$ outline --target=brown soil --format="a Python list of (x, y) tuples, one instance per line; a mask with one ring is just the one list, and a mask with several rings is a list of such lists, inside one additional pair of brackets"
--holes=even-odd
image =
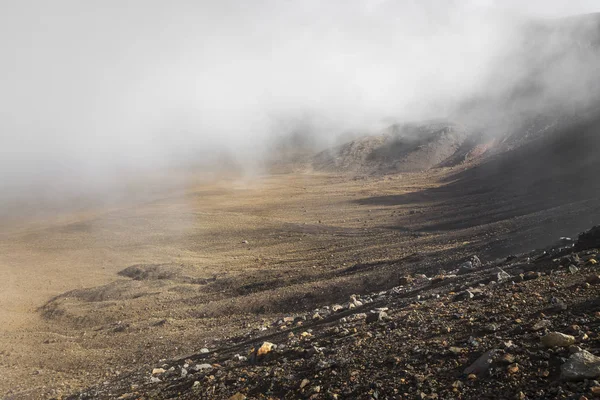
[(573, 235), (594, 224), (600, 214), (600, 184), (596, 178), (598, 159), (594, 152), (599, 122), (592, 120), (496, 154), (480, 162), (394, 175), (370, 174), (296, 173), (195, 183), (154, 191), (145, 198), (103, 206), (93, 202), (75, 212), (55, 211), (48, 217), (38, 213), (21, 224), (5, 223), (0, 240), (0, 336), (1, 395), (5, 398), (37, 398), (60, 397), (104, 381), (111, 382), (133, 371), (147, 371), (165, 359), (176, 359), (196, 353), (202, 348), (215, 349), (249, 335), (258, 336), (279, 317), (307, 312), (321, 305), (346, 301), (351, 294), (371, 293), (396, 287), (402, 276), (418, 273), (430, 275), (454, 269), (460, 261), (475, 253), (485, 261), (550, 244), (560, 236)]

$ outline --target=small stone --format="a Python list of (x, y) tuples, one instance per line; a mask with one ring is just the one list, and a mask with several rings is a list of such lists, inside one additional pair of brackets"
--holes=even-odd
[(587, 277), (586, 282), (587, 283), (588, 283), (591, 285), (595, 285), (600, 284), (600, 275), (595, 274)]
[(356, 313), (358, 314), (353, 314), (348, 317), (348, 321), (355, 321), (365, 319), (367, 318), (367, 314), (365, 313)]
[(538, 272), (534, 271), (528, 271), (523, 275), (523, 279), (526, 280), (531, 280), (539, 278), (542, 275)]
[(246, 400), (246, 396), (239, 392), (236, 393), (230, 397), (229, 398), (228, 400)]
[(482, 263), (478, 256), (474, 255), (473, 255), (470, 260), (472, 264), (473, 268), (480, 268), (482, 267)]
[(570, 273), (573, 274), (577, 273), (580, 270), (577, 267), (571, 264), (568, 268)]
[(208, 348), (202, 348), (198, 351), (202, 354), (205, 354), (210, 352)]
[(452, 387), (455, 388), (462, 388), (463, 386), (463, 382), (459, 380), (457, 380), (453, 382)]
[(469, 374), (467, 377), (467, 379), (473, 381), (477, 379), (477, 375), (473, 374)]
[(512, 363), (514, 364), (509, 365), (507, 369), (507, 371), (511, 374), (513, 374), (519, 371), (519, 367), (517, 363)]
[(452, 353), (456, 355), (458, 355), (462, 353), (463, 349), (459, 347), (451, 346), (448, 350)]
[(509, 353), (506, 353), (502, 356), (501, 361), (504, 363), (509, 364), (513, 364), (515, 361), (515, 356)]
[(166, 372), (166, 370), (162, 368), (154, 368), (152, 371), (152, 375), (157, 375), (162, 374)]
[(503, 342), (503, 345), (505, 349), (509, 349), (515, 347), (514, 343), (510, 340)]
[(565, 380), (575, 380), (594, 379), (600, 377), (600, 358), (584, 350), (579, 352), (572, 354), (566, 362), (561, 367), (561, 378)]
[(498, 268), (498, 271), (495, 276), (498, 282), (503, 282), (509, 280), (511, 277), (512, 276), (505, 271), (500, 268)]
[(300, 389), (302, 389), (307, 386), (310, 382), (311, 381), (307, 379), (303, 379), (300, 384)]
[(599, 262), (593, 258), (592, 258), (588, 260), (588, 263), (593, 264), (591, 265), (595, 265)]
[(205, 363), (203, 364), (198, 364), (195, 366), (195, 370), (198, 371), (204, 370), (213, 369), (213, 367), (211, 364)]
[(537, 331), (545, 328), (549, 328), (552, 324), (553, 323), (549, 320), (542, 319), (533, 325), (532, 328), (533, 331)]
[(591, 391), (593, 395), (598, 397), (599, 395), (600, 397), (600, 386), (595, 386), (591, 388)]
[(380, 322), (382, 322), (390, 318), (388, 316), (385, 311), (381, 311), (379, 312), (372, 313), (374, 312), (372, 312), (367, 315), (366, 320), (367, 323)]
[(542, 344), (549, 348), (556, 347), (567, 347), (575, 343), (575, 337), (570, 335), (566, 335), (559, 332), (551, 332), (541, 338)]
[(472, 374), (476, 374), (478, 375), (486, 372), (490, 367), (493, 361), (493, 358), (496, 351), (494, 350), (490, 350), (482, 355), (472, 364), (464, 370), (464, 373), (469, 375)]
[(483, 330), (488, 333), (492, 333), (497, 331), (499, 328), (497, 324), (495, 324), (491, 323), (493, 324), (488, 324), (484, 326), (483, 325)]
[(261, 346), (257, 351), (256, 356), (259, 357), (263, 356), (267, 354), (272, 351), (275, 346), (273, 343), (268, 342), (264, 342)]
[(572, 346), (569, 346), (569, 352), (570, 354), (574, 354), (579, 352), (583, 350), (578, 346), (574, 345), (570, 345)]
[(157, 383), (162, 382), (161, 379), (157, 378), (159, 377), (154, 377), (154, 376), (150, 378), (150, 382), (153, 383)]
[(454, 296), (453, 300), (456, 301), (461, 301), (473, 299), (474, 295), (473, 293), (467, 290), (468, 291), (461, 292)]
[[(546, 310), (553, 312), (560, 312), (564, 311), (568, 309), (568, 307), (564, 300), (560, 299), (561, 298), (552, 297), (551, 299), (551, 303), (552, 305)], [(552, 283), (554, 282), (549, 282)]]

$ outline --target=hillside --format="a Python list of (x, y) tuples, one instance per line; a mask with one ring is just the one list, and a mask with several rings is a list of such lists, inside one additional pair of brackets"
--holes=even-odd
[(48, 216), (29, 212), (26, 204), (15, 203), (6, 214), (29, 216), (4, 227), (0, 235), (0, 275), (10, 277), (0, 284), (0, 367), (0, 397), (8, 399), (66, 398), (73, 399), (376, 399), (589, 399), (600, 395), (600, 188), (600, 69), (600, 14), (529, 24), (518, 46), (498, 61), (498, 69), (489, 76), (489, 92), (463, 101), (445, 119), (398, 124), (315, 154), (318, 140), (302, 132), (273, 146), (274, 173), (243, 177), (234, 158), (215, 156), (231, 173), (207, 178), (193, 168), (160, 176), (143, 177), (130, 189), (140, 197), (103, 202), (79, 202), (79, 209), (52, 207)]

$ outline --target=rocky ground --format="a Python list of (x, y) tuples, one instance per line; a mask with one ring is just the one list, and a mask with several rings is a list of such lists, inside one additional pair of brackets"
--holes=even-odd
[(600, 396), (600, 317), (600, 227), (596, 227), (574, 239), (563, 238), (552, 247), (489, 261), (473, 256), (434, 276), (415, 274), (402, 277), (392, 289), (381, 292), (351, 296), (345, 303), (325, 305), (308, 313), (280, 315), (268, 326), (225, 341), (216, 346), (177, 360), (168, 360), (99, 385), (69, 398), (74, 399), (110, 398), (272, 399), (587, 399)]
[[(236, 177), (198, 183), (192, 172), (176, 190), (159, 191), (152, 198), (33, 221), (0, 234), (0, 274), (8, 278), (0, 281), (0, 395), (7, 399), (140, 397), (147, 398), (244, 398), (369, 398), (499, 398), (550, 398), (590, 396), (595, 383), (567, 383), (560, 379), (561, 369), (575, 350), (575, 361), (593, 357), (569, 347), (573, 344), (598, 355), (596, 329), (597, 291), (593, 278), (595, 253), (584, 253), (600, 247), (595, 240), (573, 249), (565, 239), (548, 254), (530, 251), (594, 225), (600, 218), (600, 184), (595, 173), (600, 162), (595, 153), (600, 117), (551, 131), (512, 149), (498, 149), (477, 159), (461, 156), (464, 162), (413, 172), (388, 174), (318, 173), (310, 169), (247, 179)], [(544, 348), (539, 338), (552, 331), (575, 337), (564, 339), (568, 346)], [(561, 260), (576, 249), (579, 259)], [(484, 354), (477, 367), (464, 371)]]

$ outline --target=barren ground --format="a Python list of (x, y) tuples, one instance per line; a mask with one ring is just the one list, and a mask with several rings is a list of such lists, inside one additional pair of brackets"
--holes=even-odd
[[(408, 272), (436, 273), (439, 269), (474, 253), (484, 257), (502, 256), (556, 236), (544, 224), (558, 225), (554, 215), (567, 215), (569, 206), (575, 209), (567, 218), (571, 221), (598, 202), (561, 205), (565, 210), (509, 211), (490, 221), (489, 216), (504, 212), (501, 208), (477, 208), (473, 197), (448, 197), (436, 195), (456, 170), (438, 169), (427, 172), (365, 178), (311, 173), (299, 173), (198, 183), (160, 193), (142, 201), (91, 207), (74, 212), (61, 211), (17, 225), (6, 223), (0, 238), (0, 345), (0, 396), (7, 398), (36, 398), (59, 397), (136, 369), (156, 365), (160, 359), (183, 357), (205, 347), (216, 347), (219, 341), (267, 325), (279, 316), (347, 299), (349, 295), (393, 287)], [(470, 216), (472, 223), (453, 226), (450, 221), (457, 215)], [(575, 228), (563, 224), (563, 233)]]

